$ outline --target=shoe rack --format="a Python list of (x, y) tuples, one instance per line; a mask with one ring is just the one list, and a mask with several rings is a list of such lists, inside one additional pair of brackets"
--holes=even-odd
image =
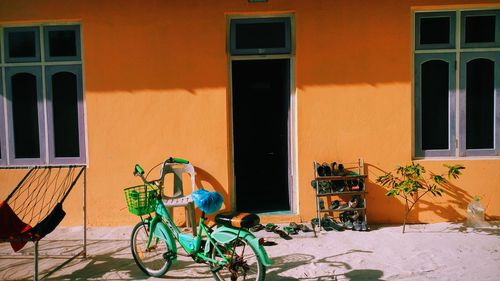
[[(362, 223), (367, 227), (366, 205), (366, 185), (367, 177), (365, 170), (363, 158), (356, 162), (348, 163), (323, 163), (313, 162), (314, 178), (311, 184), (315, 190), (317, 222), (322, 222), (322, 218), (326, 214), (348, 230), (352, 228), (341, 223), (341, 217), (344, 222), (347, 215), (351, 220), (351, 226)], [(320, 224), (320, 229), (325, 228)]]

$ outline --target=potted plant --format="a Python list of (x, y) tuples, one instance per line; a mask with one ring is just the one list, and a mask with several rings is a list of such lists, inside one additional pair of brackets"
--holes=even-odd
[[(410, 213), (421, 198), (428, 194), (435, 196), (442, 196), (443, 190), (443, 186), (448, 182), (443, 175), (438, 175), (431, 172), (429, 176), (426, 177), (426, 171), (423, 165), (412, 163), (405, 166), (398, 166), (394, 172), (389, 172), (384, 175), (378, 177), (376, 181), (385, 187), (389, 189), (386, 193), (386, 196), (393, 197), (403, 197), (405, 204), (405, 210), (403, 226), (403, 234), (405, 231), (406, 223)], [(461, 174), (461, 170), (466, 168), (461, 164), (450, 166), (445, 164), (444, 166), (448, 169), (447, 175), (448, 179), (458, 179)]]

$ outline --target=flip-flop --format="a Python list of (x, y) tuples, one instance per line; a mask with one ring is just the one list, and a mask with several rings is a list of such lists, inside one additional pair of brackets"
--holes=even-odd
[(294, 229), (296, 230), (300, 230), (300, 225), (294, 222), (290, 222), (289, 226)]
[(306, 232), (312, 232), (313, 230), (308, 227), (308, 226), (304, 224), (300, 224), (299, 226), (301, 231)]
[(267, 232), (273, 232), (279, 227), (276, 225), (271, 223), (267, 223), (269, 224), (266, 224), (265, 228)]
[(289, 226), (297, 231), (310, 232), (313, 230), (311, 229), (306, 225), (304, 224), (298, 224), (294, 222), (291, 222), (289, 225)]
[(277, 234), (282, 238), (286, 240), (291, 240), (292, 238), (292, 237), (282, 230), (278, 229), (275, 229), (274, 232), (275, 233)]
[(262, 245), (265, 246), (274, 246), (279, 244), (273, 241), (266, 241), (268, 240), (264, 241)]
[(249, 229), (252, 232), (257, 232), (263, 229), (265, 229), (265, 225), (264, 227), (262, 224), (258, 224), (254, 226)]
[(297, 235), (298, 233), (298, 232), (295, 228), (288, 226), (286, 226), (283, 228), (285, 232), (289, 235)]

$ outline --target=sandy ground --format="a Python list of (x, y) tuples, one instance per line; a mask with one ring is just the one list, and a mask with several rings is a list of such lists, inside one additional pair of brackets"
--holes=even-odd
[[(284, 240), (272, 233), (261, 231), (255, 234), (279, 244), (265, 248), (275, 264), (267, 270), (266, 280), (470, 280), (478, 281), (500, 280), (500, 223), (494, 223), (490, 227), (478, 229), (468, 228), (460, 223), (440, 223), (407, 226), (406, 234), (401, 234), (402, 226), (373, 226), (370, 232), (342, 231), (320, 232), (316, 238), (313, 233), (301, 233), (290, 240)], [(59, 269), (59, 265), (81, 249), (82, 229), (77, 227), (60, 227), (40, 242), (40, 275), (45, 280), (213, 280), (206, 265), (193, 263), (186, 257), (180, 257), (178, 261), (163, 278), (152, 278), (144, 275), (135, 264), (130, 252), (129, 237), (132, 226), (127, 227), (88, 228), (87, 258), (74, 258)], [(8, 243), (1, 243), (0, 248), (0, 280), (33, 280), (33, 244), (29, 243), (20, 253), (13, 253)]]

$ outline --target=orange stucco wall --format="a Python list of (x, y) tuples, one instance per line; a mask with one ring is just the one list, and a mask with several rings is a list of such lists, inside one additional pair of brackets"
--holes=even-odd
[[(397, 223), (402, 221), (403, 211), (401, 202), (384, 197), (385, 189), (374, 183), (376, 177), (400, 164), (412, 161), (412, 10), (433, 8), (495, 6), (495, 1), (334, 1), (270, 0), (266, 3), (249, 4), (246, 0), (190, 1), (37, 1), (5, 0), (0, 2), (0, 24), (80, 22), (82, 31), (86, 116), (88, 140), (87, 207), (89, 224), (102, 226), (132, 224), (137, 220), (126, 211), (122, 188), (140, 183), (131, 173), (134, 163), (140, 163), (147, 168), (172, 155), (190, 159), (197, 168), (199, 185), (221, 192), (226, 199), (225, 208), (230, 208), (232, 185), (231, 119), (228, 59), (226, 48), (227, 17), (231, 15), (293, 14), (295, 23), (294, 79), (296, 107), (296, 150), (298, 215), (267, 217), (263, 221), (309, 221), (314, 215), (314, 192), (310, 185), (313, 161), (351, 162), (361, 157), (365, 160), (370, 181), (368, 185), (368, 217), (371, 222)], [(473, 195), (482, 195), (489, 218), (498, 219), (500, 215), (500, 197), (497, 190), (500, 185), (500, 157), (492, 158), (425, 160), (418, 161), (431, 170), (440, 172), (443, 163), (460, 163), (466, 166), (465, 174), (445, 196), (420, 204), (412, 221), (428, 222), (464, 220), (465, 208)], [(67, 200), (65, 225), (75, 225), (81, 222), (81, 187)], [(1, 171), (0, 198), (5, 198), (17, 177)]]

